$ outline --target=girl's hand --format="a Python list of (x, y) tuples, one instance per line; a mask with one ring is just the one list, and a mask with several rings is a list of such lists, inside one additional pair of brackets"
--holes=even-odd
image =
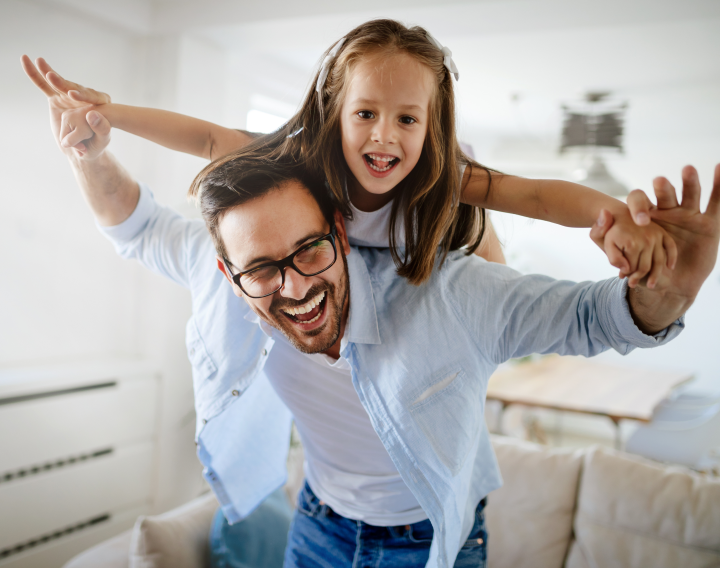
[(90, 105), (79, 108), (68, 110), (62, 113), (60, 134), (61, 144), (64, 148), (73, 148), (79, 152), (84, 152), (88, 149), (85, 141), (89, 141), (94, 136), (94, 132), (90, 126), (89, 122), (97, 120), (98, 112), (93, 110), (94, 106)]
[[(90, 123), (95, 133), (89, 137), (90, 142), (68, 147), (62, 144), (63, 138), (70, 133), (69, 129), (63, 132), (63, 113), (82, 108), (86, 114), (88, 110), (88, 103), (97, 104), (109, 103), (111, 98), (107, 95), (68, 81), (59, 76), (44, 59), (38, 58), (34, 64), (27, 55), (22, 55), (21, 64), (29, 79), (46, 95), (49, 105), (51, 121), (51, 128), (56, 141), (64, 153), (69, 156), (74, 155), (83, 159), (95, 159), (101, 155), (108, 144), (110, 139), (110, 125), (104, 117), (95, 111), (90, 113), (91, 118)], [(81, 122), (86, 124), (85, 117)]]
[[(637, 226), (628, 212), (622, 215), (616, 215), (612, 225), (605, 234), (604, 241), (601, 246), (605, 252), (611, 264), (620, 269), (619, 278), (628, 277), (628, 286), (633, 288), (646, 278), (648, 288), (654, 288), (665, 266), (670, 269), (674, 268), (677, 258), (677, 249), (674, 240), (656, 223), (650, 222), (642, 226)], [(601, 226), (611, 221), (612, 217), (601, 212), (598, 222)]]

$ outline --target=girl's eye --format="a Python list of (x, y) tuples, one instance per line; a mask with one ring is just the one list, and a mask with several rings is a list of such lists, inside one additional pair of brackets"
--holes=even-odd
[(410, 116), (404, 116), (400, 118), (400, 122), (403, 124), (412, 124), (416, 122), (417, 122), (416, 119)]
[(362, 110), (364, 111), (360, 111), (356, 114), (362, 119), (370, 119), (374, 118), (374, 114), (370, 111)]

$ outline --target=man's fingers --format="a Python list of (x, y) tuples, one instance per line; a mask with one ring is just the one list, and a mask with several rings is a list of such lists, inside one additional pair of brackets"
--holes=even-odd
[(53, 85), (53, 81), (57, 82), (58, 78), (61, 79), (59, 76), (46, 61), (42, 58), (37, 58), (35, 62), (37, 68), (44, 77), (48, 83), (55, 93), (62, 95), (66, 92), (60, 87), (54, 84)]
[(65, 147), (73, 147), (77, 145), (87, 139), (86, 132), (77, 128), (70, 131), (66, 136), (62, 138), (61, 144)]
[(677, 197), (675, 189), (669, 181), (664, 177), (658, 177), (653, 180), (653, 185), (657, 201), (657, 207), (660, 209), (671, 209), (677, 207), (678, 205)]
[(83, 89), (80, 85), (74, 83), (66, 80), (59, 75), (54, 71), (49, 71), (45, 76), (48, 82), (58, 94), (66, 95), (68, 91), (72, 90)]
[(61, 141), (61, 145), (64, 145), (63, 142), (65, 138), (73, 132), (74, 128), (69, 122), (66, 113), (62, 113), (60, 130), (57, 138)]
[(638, 189), (636, 189), (629, 194), (627, 200), (627, 204), (634, 222), (640, 226), (648, 225), (650, 222), (650, 211), (653, 207), (652, 203), (644, 192)]
[(611, 265), (619, 269), (619, 273), (620, 277), (624, 277), (630, 270), (629, 264), (622, 251), (614, 244), (608, 244), (604, 249), (605, 252)]
[(683, 190), (682, 191), (682, 208), (699, 212), (700, 196), (700, 187), (699, 178), (696, 169), (691, 166), (685, 166), (682, 171)]
[(98, 104), (94, 102), (94, 97), (89, 93), (87, 93), (85, 89), (81, 90), (82, 91), (76, 90), (68, 90), (67, 95), (73, 100), (79, 102), (85, 102), (93, 104)]
[(607, 232), (612, 226), (614, 222), (613, 216), (606, 210), (601, 210), (598, 218), (592, 227), (589, 236), (600, 248), (604, 250), (604, 243), (603, 245), (604, 238)]
[(94, 110), (87, 113), (86, 118), (87, 121), (94, 133), (99, 136), (108, 136), (110, 133), (112, 128), (109, 122), (102, 114)]
[(714, 179), (712, 193), (711, 193), (707, 208), (706, 213), (720, 219), (720, 164), (717, 164), (714, 172)]
[(21, 64), (25, 73), (36, 86), (48, 97), (53, 96), (56, 94), (55, 92), (35, 66), (32, 61), (26, 54), (21, 57)]
[[(640, 280), (644, 278), (650, 271), (653, 261), (652, 251), (644, 250), (640, 254), (635, 272), (629, 276), (628, 282), (628, 286), (632, 288), (636, 287)], [(664, 258), (663, 263), (664, 265)]]
[(677, 261), (678, 253), (676, 244), (673, 238), (666, 234), (665, 234), (663, 238), (663, 247), (665, 251), (667, 259), (667, 267), (671, 270), (675, 268)]
[(656, 285), (661, 276), (667, 260), (664, 251), (662, 247), (658, 246), (654, 248), (652, 255), (652, 266), (647, 279), (647, 287), (651, 289), (655, 288)]
[(84, 102), (97, 105), (104, 104), (111, 102), (110, 96), (106, 94), (83, 86), (67, 80), (62, 77), (55, 71), (49, 71), (46, 75), (46, 79), (57, 92), (66, 95), (73, 100), (80, 102)]
[(95, 134), (90, 140), (85, 140), (87, 147), (86, 157), (93, 158), (101, 154), (108, 145), (110, 141), (111, 126), (105, 117), (98, 112), (93, 110), (86, 114), (86, 119), (88, 124)]

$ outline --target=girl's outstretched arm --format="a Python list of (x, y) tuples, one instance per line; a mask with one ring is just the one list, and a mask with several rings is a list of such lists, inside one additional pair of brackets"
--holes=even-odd
[(92, 137), (93, 133), (86, 121), (86, 114), (92, 110), (98, 111), (109, 121), (112, 126), (144, 138), (168, 148), (212, 160), (230, 153), (251, 141), (253, 137), (248, 133), (223, 127), (206, 121), (163, 110), (114, 104), (110, 102), (109, 96), (64, 79), (45, 63), (48, 71), (44, 76), (51, 87), (59, 94), (66, 95), (71, 99), (79, 103), (89, 103), (87, 107), (70, 110), (63, 115), (61, 144), (65, 147), (75, 147)]
[(629, 286), (633, 287), (646, 276), (650, 289), (654, 286), (665, 263), (670, 268), (674, 267), (677, 255), (675, 243), (661, 227), (651, 221), (646, 203), (639, 194), (631, 193), (627, 205), (619, 200), (578, 184), (557, 180), (537, 180), (508, 175), (493, 173), (491, 185), (488, 173), (480, 168), (467, 168), (463, 182), (464, 190), (460, 201), (489, 209), (507, 212), (571, 227), (592, 227), (603, 209), (611, 213), (615, 221), (605, 238), (605, 251), (611, 264), (620, 269), (620, 277), (629, 276)]
[(108, 103), (69, 111), (63, 116), (63, 133), (67, 132), (63, 138), (62, 143), (64, 147), (73, 147), (92, 136), (92, 132), (86, 122), (86, 114), (94, 109), (106, 118), (113, 127), (141, 137), (173, 150), (212, 160), (230, 153), (249, 143), (254, 138), (246, 132), (227, 128), (199, 119), (164, 110)]

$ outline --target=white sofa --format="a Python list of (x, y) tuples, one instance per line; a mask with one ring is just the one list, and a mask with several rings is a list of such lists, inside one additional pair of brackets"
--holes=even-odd
[[(494, 568), (622, 568), (707, 568), (720, 566), (720, 479), (700, 475), (684, 468), (667, 466), (611, 450), (596, 447), (574, 451), (549, 448), (505, 437), (494, 437), (493, 441), (505, 482), (504, 487), (489, 496), (487, 511), (489, 542), (489, 567)], [(207, 495), (171, 512), (153, 517), (141, 517), (132, 530), (90, 549), (66, 564), (65, 568), (201, 568), (207, 567), (209, 525), (217, 504), (212, 495)], [(296, 465), (291, 471), (289, 492), (296, 491), (299, 477)]]

